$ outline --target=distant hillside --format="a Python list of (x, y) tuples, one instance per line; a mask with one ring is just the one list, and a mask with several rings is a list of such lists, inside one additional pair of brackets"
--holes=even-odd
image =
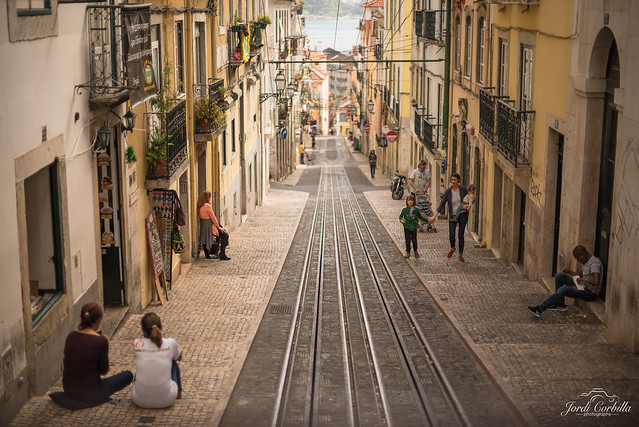
[[(337, 13), (338, 0), (305, 0), (305, 3), (303, 7), (303, 11), (304, 15), (324, 16), (331, 18), (335, 18)], [(361, 16), (363, 9), (356, 0), (341, 0), (339, 10), (339, 16), (348, 16), (350, 15)]]

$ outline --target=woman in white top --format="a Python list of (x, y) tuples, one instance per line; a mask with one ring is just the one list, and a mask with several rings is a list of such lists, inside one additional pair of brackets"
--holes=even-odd
[(182, 389), (179, 369), (177, 361), (181, 361), (182, 355), (179, 346), (173, 338), (162, 338), (162, 325), (159, 316), (154, 313), (146, 313), (141, 321), (144, 338), (134, 340), (134, 356), (136, 364), (136, 372), (134, 382), (131, 388), (131, 399), (137, 406), (145, 408), (163, 408), (173, 405), (176, 399), (182, 399)]

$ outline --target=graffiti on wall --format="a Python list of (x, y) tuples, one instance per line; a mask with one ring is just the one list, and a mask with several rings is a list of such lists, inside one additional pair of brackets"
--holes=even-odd
[(639, 176), (639, 147), (632, 137), (627, 143), (621, 161), (619, 198), (615, 223), (615, 233), (614, 240), (623, 245), (625, 239), (636, 239), (639, 235), (639, 187), (636, 183)]
[(542, 209), (543, 199), (542, 175), (539, 165), (535, 165), (532, 169), (530, 187), (529, 193), (529, 197), (534, 204), (540, 209)]

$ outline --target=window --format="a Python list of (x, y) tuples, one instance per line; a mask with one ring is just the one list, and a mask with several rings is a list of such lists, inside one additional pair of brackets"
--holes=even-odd
[(520, 84), (521, 88), (520, 99), (520, 109), (523, 111), (527, 111), (532, 110), (532, 95), (533, 63), (533, 48), (530, 46), (522, 45), (521, 52), (521, 71)]
[(454, 66), (455, 70), (460, 70), (460, 66), (461, 34), (461, 27), (460, 18), (458, 15), (455, 19), (455, 51)]
[(426, 114), (427, 116), (430, 115), (430, 91), (431, 81), (430, 77), (427, 77), (426, 82)]
[(161, 62), (162, 55), (161, 57), (160, 29), (160, 25), (151, 25), (151, 39), (152, 61), (156, 85), (159, 89), (162, 85), (161, 78), (162, 63)]
[(183, 21), (177, 21), (175, 27), (175, 69), (176, 75), (175, 79), (176, 83), (176, 89), (179, 93), (184, 91), (184, 52), (183, 43), (184, 39), (183, 26)]
[(221, 27), (225, 26), (224, 19), (224, 6), (225, 0), (219, 0), (218, 7), (218, 23), (220, 27)]
[(466, 19), (465, 35), (466, 39), (465, 54), (464, 75), (470, 77), (471, 70), (472, 52), (472, 20), (470, 16), (467, 16)]
[(51, 0), (16, 0), (16, 7), (18, 16), (28, 16), (45, 15), (49, 15), (52, 13), (51, 8)]
[(477, 68), (477, 80), (483, 83), (485, 78), (484, 75), (485, 71), (486, 51), (486, 21), (484, 17), (480, 17), (478, 24), (478, 45)]
[(58, 197), (58, 186), (57, 163), (55, 162), (27, 178), (24, 182), (25, 205), (30, 291), (31, 312), (33, 324), (37, 323), (64, 291), (63, 282), (63, 268), (62, 237), (60, 223), (60, 207)]
[(231, 143), (232, 153), (235, 153), (236, 149), (236, 145), (235, 138), (236, 140), (235, 129), (235, 120), (234, 118), (231, 122)]
[(498, 82), (499, 96), (507, 96), (508, 92), (508, 41), (504, 39), (500, 38), (499, 41), (499, 57)]
[(226, 134), (226, 130), (224, 130), (221, 135), (222, 158), (222, 163), (223, 165), (227, 165), (227, 149)]
[(206, 75), (206, 61), (205, 38), (206, 40), (205, 25), (203, 22), (196, 22), (194, 30), (194, 62), (195, 84), (205, 84), (207, 80)]

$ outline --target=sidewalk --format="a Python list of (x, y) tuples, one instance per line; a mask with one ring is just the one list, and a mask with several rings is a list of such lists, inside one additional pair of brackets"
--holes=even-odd
[[(526, 305), (537, 305), (549, 295), (547, 288), (540, 282), (531, 281), (495, 257), (490, 250), (480, 247), (466, 232), (465, 263), (458, 261), (458, 252), (450, 259), (445, 257), (450, 247), (448, 240), (448, 220), (436, 221), (437, 233), (418, 233), (419, 261), (411, 257), (407, 263), (419, 276), (429, 292), (481, 363), (530, 425), (596, 425), (639, 426), (639, 355), (633, 355), (622, 346), (607, 342), (606, 327), (590, 312), (571, 305), (566, 312), (545, 312), (540, 319), (527, 312)], [(406, 201), (393, 201), (387, 189), (364, 193), (367, 199), (398, 248), (396, 256), (402, 256), (404, 249), (403, 231), (398, 216)], [(627, 401), (632, 408), (631, 412), (608, 416), (581, 416), (580, 412), (561, 415), (571, 400), (576, 405), (586, 405), (590, 396), (579, 397), (583, 394), (601, 394), (597, 387), (616, 397), (618, 406)], [(614, 397), (605, 404), (609, 406), (615, 401)]]
[[(243, 225), (232, 232), (227, 253), (233, 259), (226, 261), (197, 259), (174, 285), (165, 306), (151, 305), (141, 314), (128, 314), (110, 340), (111, 375), (126, 369), (134, 371), (132, 344), (134, 339), (141, 336), (140, 319), (147, 312), (154, 311), (161, 317), (166, 337), (175, 337), (184, 353), (181, 364), (184, 398), (170, 408), (159, 410), (149, 410), (138, 408), (131, 402), (129, 386), (114, 396), (122, 399), (117, 403), (73, 412), (55, 405), (47, 395), (31, 398), (11, 423), (15, 426), (53, 425), (103, 425), (124, 426), (141, 424), (190, 426), (217, 425), (236, 381), (290, 246), (308, 195), (303, 192), (278, 190), (272, 189), (261, 206)], [(49, 392), (62, 390), (60, 379)]]

